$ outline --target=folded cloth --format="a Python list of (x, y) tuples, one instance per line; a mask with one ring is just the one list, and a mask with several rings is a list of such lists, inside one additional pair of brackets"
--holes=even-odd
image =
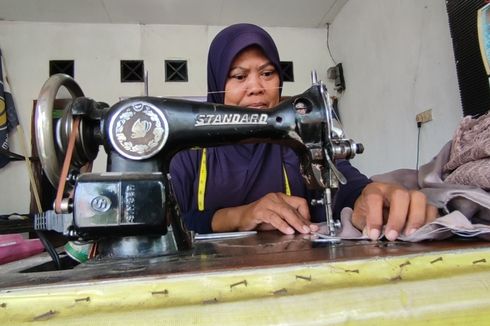
[(407, 169), (399, 169), (388, 173), (377, 175), (370, 177), (373, 181), (399, 184), (410, 190), (419, 190), (427, 196), (429, 203), (440, 209), (446, 214), (454, 210), (458, 210), (469, 219), (474, 218), (481, 218), (490, 221), (490, 193), (475, 185), (453, 184), (444, 182), (443, 177), (443, 166), (448, 160), (451, 148), (451, 142), (448, 142), (434, 159), (430, 162), (420, 167), (419, 171)]
[(490, 191), (490, 113), (488, 113), (475, 119), (470, 116), (463, 118), (454, 135), (448, 162), (443, 165), (443, 173), (448, 176), (444, 178), (444, 183), (474, 185)]
[[(398, 240), (409, 242), (417, 242), (427, 240), (442, 240), (457, 235), (463, 237), (477, 237), (486, 240), (490, 240), (490, 225), (476, 223), (472, 224), (460, 211), (454, 211), (446, 215), (437, 219), (431, 223), (427, 224), (420, 228), (409, 236), (401, 234), (398, 238)], [(352, 209), (346, 206), (341, 213), (341, 223), (342, 227), (337, 236), (345, 240), (367, 240), (370, 238), (354, 227), (352, 223)], [(321, 223), (319, 233), (326, 233), (327, 229), (326, 223)], [(380, 239), (385, 235), (382, 233)]]
[[(478, 118), (466, 117), (461, 122), (452, 140), (445, 144), (437, 155), (428, 163), (422, 166), (418, 170), (400, 169), (370, 177), (373, 181), (380, 182), (398, 184), (410, 190), (419, 190), (427, 196), (428, 203), (438, 208), (443, 215), (432, 222), (422, 227), (410, 236), (400, 235), (397, 239), (414, 242), (431, 239), (443, 239), (456, 235), (467, 237), (479, 237), (490, 241), (490, 112)], [(355, 228), (351, 223), (352, 209), (344, 208), (341, 213), (342, 228), (337, 236), (343, 239), (369, 239)], [(326, 226), (321, 226), (319, 233), (326, 233)]]
[[(400, 169), (371, 177), (372, 181), (398, 184), (410, 190), (419, 190), (426, 195), (429, 203), (440, 209), (443, 216), (424, 226), (409, 236), (401, 234), (398, 239), (413, 242), (432, 239), (444, 239), (456, 235), (467, 237), (478, 237), (483, 239), (490, 240), (490, 192), (484, 190), (479, 185), (455, 184), (444, 182), (444, 167), (449, 160), (452, 143), (451, 141), (445, 145), (434, 159), (417, 170), (405, 169)], [(357, 240), (368, 239), (368, 237), (355, 228), (351, 223), (352, 209), (344, 208), (341, 213), (342, 228), (338, 236), (343, 239)]]

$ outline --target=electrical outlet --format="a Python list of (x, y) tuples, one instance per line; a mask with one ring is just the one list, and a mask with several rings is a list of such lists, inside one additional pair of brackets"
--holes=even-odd
[(419, 123), (425, 123), (432, 120), (432, 109), (428, 109), (428, 110), (422, 112), (416, 115), (416, 122)]

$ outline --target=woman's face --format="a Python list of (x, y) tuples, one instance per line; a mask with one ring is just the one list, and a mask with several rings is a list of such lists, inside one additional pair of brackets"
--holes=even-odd
[(279, 89), (280, 81), (279, 75), (274, 66), (258, 47), (250, 47), (239, 53), (232, 62), (225, 86), (225, 91), (224, 104), (229, 105), (235, 105), (244, 107), (261, 108), (270, 108), (275, 106), (279, 103), (280, 95)]

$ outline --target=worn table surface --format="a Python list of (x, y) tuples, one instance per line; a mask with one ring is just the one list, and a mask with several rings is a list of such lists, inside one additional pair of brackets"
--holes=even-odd
[(490, 243), (475, 240), (455, 239), (444, 241), (416, 243), (394, 242), (346, 241), (336, 244), (314, 243), (302, 235), (286, 236), (272, 231), (242, 238), (196, 242), (192, 250), (168, 256), (115, 259), (96, 259), (67, 270), (30, 273), (21, 272), (49, 258), (41, 256), (0, 266), (0, 324), (20, 324), (49, 320), (50, 325), (93, 324), (149, 324), (262, 325), (353, 324), (357, 325), (428, 324), (489, 324), (490, 317)]
[[(317, 243), (310, 241), (309, 236), (297, 235), (283, 235), (275, 231), (270, 231), (235, 239), (229, 239), (196, 241), (192, 250), (168, 256), (124, 258), (114, 259), (106, 258), (93, 260), (68, 270), (45, 272), (23, 272), (29, 269), (30, 265), (39, 263), (39, 259), (27, 260), (0, 267), (0, 289), (47, 284), (54, 284), (151, 276), (174, 275), (189, 273), (204, 273), (242, 269), (253, 269), (303, 264), (361, 260), (368, 260), (378, 257), (388, 257), (477, 248), (490, 248), (490, 242), (461, 239), (417, 243), (378, 241), (343, 241), (337, 244)], [(42, 261), (50, 260), (45, 253)]]

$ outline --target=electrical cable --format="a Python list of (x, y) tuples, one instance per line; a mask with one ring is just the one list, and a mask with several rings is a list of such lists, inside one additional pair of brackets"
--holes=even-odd
[[(24, 137), (25, 133), (20, 123), (17, 127), (20, 137), (20, 143), (23, 151), (30, 182), (34, 196), (37, 210), (38, 213), (42, 212), (42, 207), (39, 194), (39, 191), (32, 172), (32, 167), (27, 152), (27, 148)], [(44, 233), (40, 231), (35, 232), (53, 261), (57, 269), (60, 270), (61, 268), (61, 263), (60, 258), (58, 253), (54, 247), (49, 241)]]
[(40, 231), (36, 231), (37, 236), (38, 236), (46, 250), (49, 254), (58, 270), (61, 270), (61, 262), (58, 254), (56, 250), (52, 244), (49, 241), (44, 233)]
[(419, 166), (419, 161), (420, 143), (420, 132), (422, 123), (421, 122), (417, 122), (418, 133), (417, 134), (417, 143), (416, 160), (416, 170), (418, 170)]
[(330, 23), (327, 23), (327, 42), (326, 40), (327, 44), (327, 47), (330, 57), (335, 65), (337, 65), (336, 61), (335, 60), (332, 55), (329, 44), (329, 37)]

